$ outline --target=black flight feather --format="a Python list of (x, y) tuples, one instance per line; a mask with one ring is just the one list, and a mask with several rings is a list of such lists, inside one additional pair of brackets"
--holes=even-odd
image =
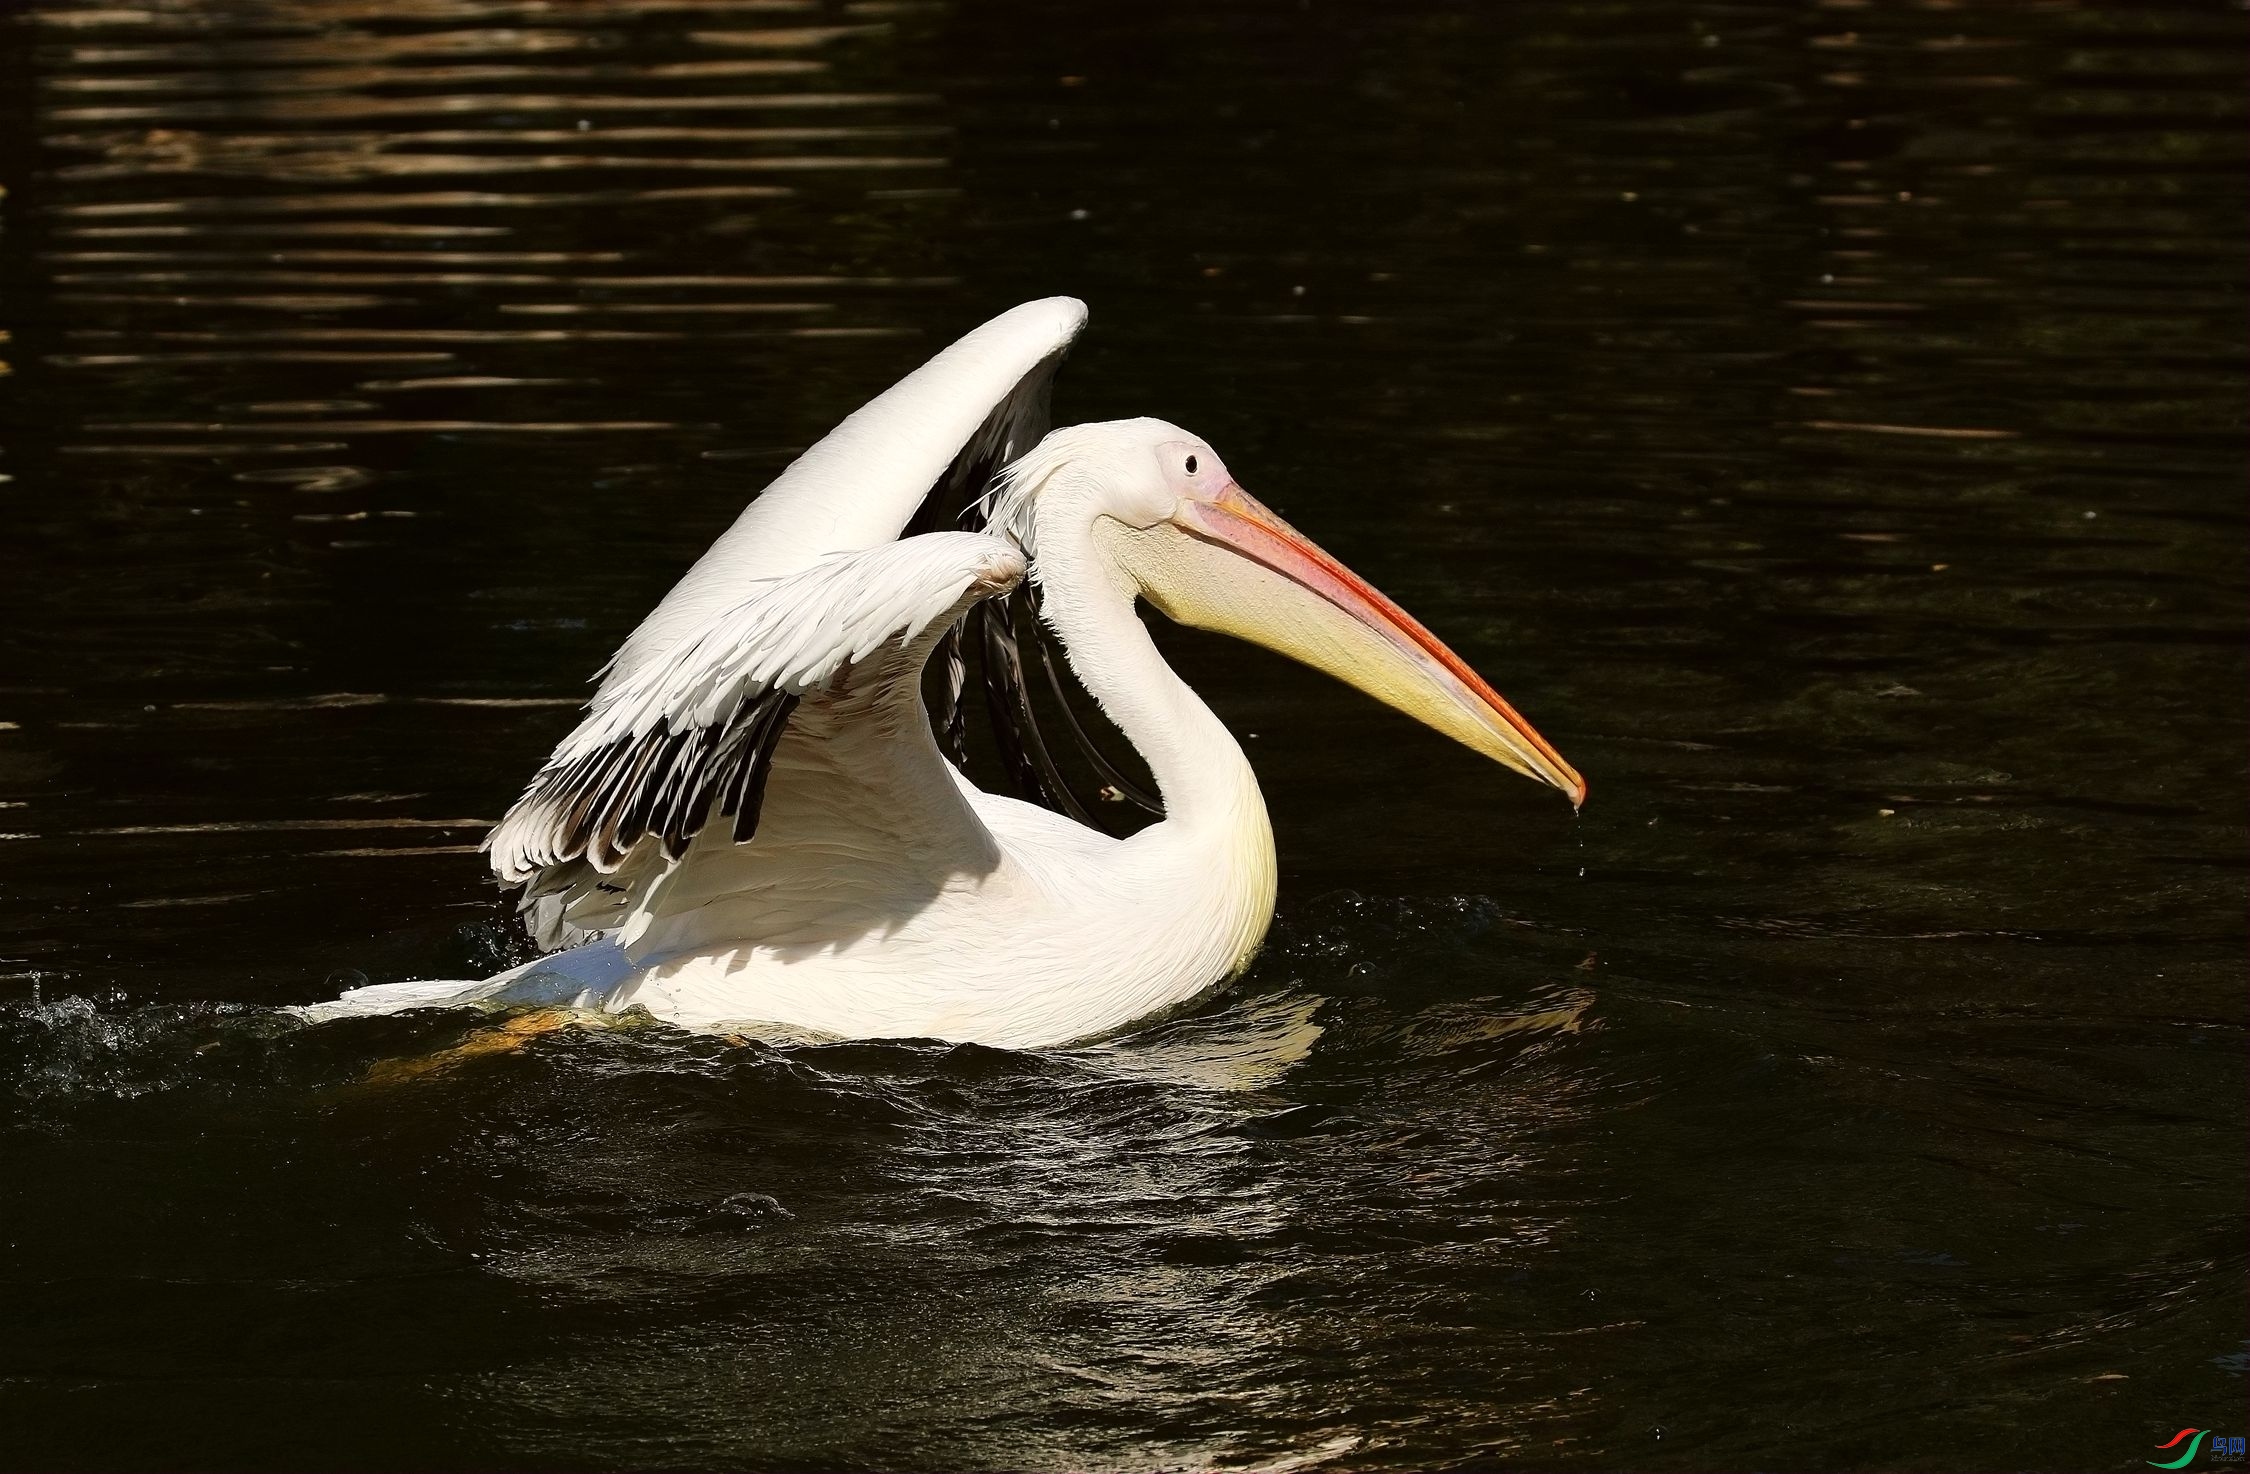
[[(1081, 720), (1038, 627), (1036, 591), (1029, 581), (1008, 595), (973, 607), (959, 627), (940, 642), (937, 702), (931, 716), (942, 751), (964, 772), (968, 767), (965, 648), (977, 653), (992, 740), (1019, 795), (1098, 828), (1093, 803), (1075, 790), (1059, 768), (1042, 732), (1024, 668), (1021, 642), (1030, 640), (1062, 711), (1069, 737), (1102, 780), (1149, 813), (1162, 813), (1160, 804), (1101, 751)], [(994, 409), (942, 475), (906, 530), (907, 536), (950, 528), (988, 532), (987, 494), (1003, 469), (1038, 443), (1051, 427), (1050, 392), (1064, 354), (1061, 349), (1038, 363)]]

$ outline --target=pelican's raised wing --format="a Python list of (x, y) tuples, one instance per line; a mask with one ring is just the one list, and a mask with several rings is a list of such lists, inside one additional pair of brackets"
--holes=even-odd
[[(483, 845), (504, 884), (530, 883), (526, 905), (560, 896), (559, 908), (536, 918), (544, 942), (618, 926), (645, 901), (651, 886), (681, 862), (713, 816), (731, 821), (729, 838), (738, 845), (755, 835), (774, 759), (801, 702), (823, 711), (820, 734), (797, 733), (798, 742), (829, 741), (838, 729), (860, 728), (860, 741), (881, 727), (882, 708), (905, 705), (919, 715), (919, 674), (937, 640), (977, 601), (1015, 588), (1026, 574), (1025, 556), (1009, 541), (981, 533), (935, 533), (820, 559), (794, 572), (752, 583), (747, 597), (716, 614), (653, 659), (604, 685), (578, 728), (563, 741)], [(918, 732), (902, 757), (862, 765), (857, 787), (889, 785), (876, 799), (910, 827), (919, 808), (958, 812), (960, 795), (933, 744)]]
[(760, 493), (638, 627), (612, 659), (604, 689), (630, 678), (721, 612), (742, 602), (764, 580), (795, 572), (830, 554), (873, 548), (913, 531), (951, 530), (964, 503), (977, 498), (1000, 467), (1032, 447), (1048, 431), (1048, 394), (1060, 361), (1086, 322), (1086, 305), (1071, 297), (1057, 297), (1021, 304), (974, 329), (843, 420)]
[[(750, 504), (626, 640), (605, 670), (588, 719), (550, 762), (486, 845), (504, 882), (527, 882), (542, 945), (566, 945), (582, 930), (617, 926), (643, 867), (632, 848), (652, 832), (675, 850), (702, 827), (713, 801), (748, 835), (742, 816), (768, 751), (787, 721), (785, 690), (731, 712), (732, 725), (669, 731), (663, 745), (609, 747), (640, 730), (618, 725), (652, 698), (651, 681), (661, 683), (717, 653), (714, 642), (779, 580), (811, 573), (829, 560), (942, 531), (984, 532), (986, 491), (999, 470), (1035, 445), (1049, 429), (1048, 399), (1060, 361), (1086, 321), (1084, 303), (1060, 296), (1020, 305), (973, 330), (858, 410), (798, 458)], [(1155, 803), (1101, 754), (1071, 709), (1052, 652), (1040, 638), (1032, 591), (1026, 584), (946, 630), (933, 716), (947, 756), (964, 771), (968, 651), (979, 664), (994, 747), (1021, 795), (1090, 823), (1037, 727), (1026, 672), (1036, 668), (1057, 697), (1073, 738), (1100, 779), (1154, 811)], [(558, 926), (552, 897), (561, 895), (584, 924)], [(842, 616), (811, 601), (805, 612), (815, 623)], [(675, 787), (649, 787), (647, 774), (678, 774)]]
[[(998, 471), (1037, 444), (1050, 428), (1049, 398), (1060, 363), (1086, 322), (1086, 305), (1072, 297), (1055, 297), (1022, 304), (978, 326), (841, 422), (761, 493), (622, 645), (608, 668), (602, 693), (633, 677), (770, 577), (792, 573), (829, 554), (875, 547), (904, 535), (946, 530), (986, 531), (985, 494)], [(966, 771), (969, 659), (979, 667), (992, 745), (1020, 795), (1092, 824), (1091, 808), (1074, 793), (1039, 728), (1028, 679), (1035, 672), (1097, 780), (1154, 813), (1158, 803), (1102, 753), (1071, 707), (1071, 696), (1036, 616), (1036, 595), (1028, 584), (1003, 601), (975, 611), (944, 644), (934, 715), (946, 753)]]

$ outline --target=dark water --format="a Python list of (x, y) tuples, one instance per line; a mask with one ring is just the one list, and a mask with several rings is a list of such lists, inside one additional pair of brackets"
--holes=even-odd
[[(0, 1463), (10, 1467), (2133, 1469), (2180, 1426), (2245, 1432), (2244, 11), (2230, 4), (826, 4), (804, 0), (51, 0), (0, 30), (0, 324), (10, 333), (0, 535)], [(646, 1028), (477, 1040), (452, 1016), (301, 1030), (271, 1011), (353, 981), (487, 971), (517, 949), (472, 845), (568, 723), (585, 677), (756, 487), (859, 400), (992, 311), (1061, 290), (1095, 309), (1057, 400), (1066, 419), (1159, 413), (1210, 437), (1249, 486), (1447, 635), (1590, 776), (1585, 814), (1262, 652), (1183, 636), (1178, 660), (1252, 745), (1280, 834), (1282, 919), (1251, 976), (1189, 1017), (1104, 1049), (1051, 1057), (901, 1042), (776, 1051)]]

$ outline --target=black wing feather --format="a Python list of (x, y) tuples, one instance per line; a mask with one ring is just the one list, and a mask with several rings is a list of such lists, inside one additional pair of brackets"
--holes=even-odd
[(656, 835), (667, 858), (678, 861), (705, 825), (716, 801), (740, 841), (754, 834), (772, 755), (800, 698), (782, 690), (768, 690), (744, 700), (721, 727), (672, 729), (663, 723), (646, 733), (630, 734), (564, 763), (541, 770), (517, 805), (546, 803), (560, 816), (553, 828), (555, 853), (543, 862), (554, 866), (583, 855), (597, 870), (612, 871), (645, 836)]
[[(940, 643), (939, 690), (932, 716), (942, 750), (964, 772), (968, 767), (965, 648), (977, 652), (993, 742), (1019, 795), (1098, 828), (1093, 803), (1076, 791), (1058, 766), (1041, 730), (1024, 667), (1021, 644), (1030, 641), (1065, 719), (1069, 737), (1101, 779), (1125, 799), (1156, 815), (1162, 805), (1103, 753), (1080, 718), (1040, 629), (1036, 588), (1029, 580), (1002, 599), (976, 605), (958, 628)], [(1059, 351), (1042, 360), (990, 414), (941, 477), (907, 529), (907, 536), (950, 528), (987, 532), (986, 494), (1003, 468), (1035, 446), (1051, 428), (1051, 389), (1064, 354)]]

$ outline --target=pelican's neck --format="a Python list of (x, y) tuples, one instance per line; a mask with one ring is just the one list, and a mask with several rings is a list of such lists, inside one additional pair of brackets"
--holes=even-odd
[(1238, 743), (1213, 712), (1164, 660), (1134, 606), (1135, 590), (1091, 535), (1058, 546), (1043, 537), (1039, 559), (1043, 617), (1061, 639), (1072, 671), (1148, 764), (1162, 797), (1166, 823), (1187, 831), (1257, 839), (1270, 851), (1270, 829), (1255, 776)]

